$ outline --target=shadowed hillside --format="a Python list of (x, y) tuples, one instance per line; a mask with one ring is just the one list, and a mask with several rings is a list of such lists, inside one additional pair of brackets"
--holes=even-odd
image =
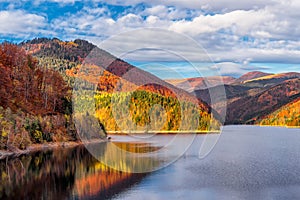
[(254, 96), (249, 96), (243, 97), (229, 104), (227, 110), (227, 114), (226, 123), (252, 123), (262, 117), (269, 114), (284, 105), (292, 101), (299, 96), (300, 92), (300, 79), (293, 79), (284, 82)]
[(280, 108), (274, 112), (269, 115), (264, 117), (264, 118), (258, 123), (262, 125), (277, 126), (284, 126), (299, 127), (300, 125), (300, 98), (297, 98), (296, 100)]
[[(273, 118), (274, 114), (271, 113), (285, 105), (293, 102), (299, 95), (299, 83), (300, 73), (293, 72), (277, 74), (270, 74), (256, 71), (245, 74), (230, 84), (223, 84), (203, 89), (197, 90), (190, 94), (195, 94), (197, 98), (201, 99), (210, 105), (223, 116), (226, 112), (226, 124), (247, 124), (258, 123), (262, 118)], [(285, 117), (292, 120), (295, 125), (295, 116), (291, 114), (291, 116), (287, 116)], [(286, 121), (285, 125), (283, 120), (279, 120), (282, 126), (288, 125), (290, 122)], [(271, 122), (267, 119), (261, 123), (269, 123)], [(192, 90), (192, 86), (190, 84), (190, 89), (186, 90)], [(222, 95), (225, 90), (226, 96)], [(267, 117), (270, 113), (271, 116)], [(209, 80), (208, 76), (207, 80)]]

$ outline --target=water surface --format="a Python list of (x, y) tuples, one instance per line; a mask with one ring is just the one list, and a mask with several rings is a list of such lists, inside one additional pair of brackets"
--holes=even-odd
[[(181, 154), (181, 148), (177, 148), (186, 141), (191, 141), (186, 137), (195, 137), (191, 135), (180, 136), (178, 140), (173, 140), (174, 136), (166, 135), (155, 136), (155, 139), (147, 137), (113, 136), (113, 142), (97, 144), (99, 157), (114, 160), (112, 168), (106, 166), (93, 157), (83, 146), (69, 149), (41, 152), (13, 159), (4, 160), (0, 162), (1, 181), (0, 186), (0, 199), (142, 199), (231, 199), (300, 199), (300, 130), (269, 127), (239, 126), (226, 126), (218, 142), (211, 152), (204, 159), (199, 159), (199, 149), (206, 135), (197, 135), (191, 146), (177, 161), (166, 167), (164, 162), (168, 155), (157, 153), (162, 148), (169, 148), (173, 152), (168, 156), (176, 159), (176, 155)], [(111, 149), (113, 144), (128, 152), (137, 152), (141, 155), (148, 155), (143, 159), (137, 159), (131, 162), (126, 158), (120, 159), (124, 155)], [(146, 173), (133, 173), (129, 170), (148, 168), (146, 167), (163, 167), (157, 171)], [(129, 169), (125, 172), (121, 172), (117, 169), (125, 169)]]

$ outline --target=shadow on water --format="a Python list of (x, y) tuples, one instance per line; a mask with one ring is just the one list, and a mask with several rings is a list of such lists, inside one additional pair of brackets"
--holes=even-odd
[[(17, 158), (8, 159), (0, 161), (0, 199), (109, 199), (121, 192), (126, 190), (142, 180), (148, 174), (144, 173), (138, 173), (122, 172), (106, 166), (93, 157), (83, 145), (75, 148), (63, 149), (58, 149), (51, 151), (45, 151), (21, 156)], [(96, 144), (98, 152), (102, 152), (98, 155), (113, 160), (117, 158), (122, 165), (126, 164), (126, 159), (119, 159), (120, 155), (114, 155), (117, 153), (109, 150), (112, 143), (100, 143)], [(139, 148), (133, 146), (141, 144), (118, 143), (122, 148), (137, 149), (139, 152)], [(138, 161), (135, 163), (141, 167), (152, 163), (157, 164), (157, 161), (151, 161), (152, 157), (148, 162), (144, 163)], [(142, 151), (146, 151), (144, 145)]]

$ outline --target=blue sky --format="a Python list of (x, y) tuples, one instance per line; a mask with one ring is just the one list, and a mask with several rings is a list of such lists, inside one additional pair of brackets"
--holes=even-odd
[[(291, 71), (300, 71), (300, 26), (298, 25), (300, 17), (300, 0), (245, 0), (241, 1), (231, 0), (154, 0), (150, 1), (140, 0), (110, 0), (106, 1), (98, 0), (83, 1), (71, 0), (35, 0), (31, 1), (23, 0), (10, 1), (6, 0), (0, 0), (0, 39), (17, 42), (38, 37), (55, 37), (65, 40), (73, 40), (77, 38), (85, 39), (101, 47), (102, 41), (111, 41), (108, 50), (114, 54), (119, 55), (134, 47), (141, 47), (145, 49), (134, 54), (128, 54), (123, 58), (130, 62), (163, 78), (172, 78), (213, 75), (220, 74), (238, 76), (249, 71), (256, 70), (275, 73)], [(158, 28), (168, 34), (158, 34), (154, 37), (140, 30), (144, 28)], [(153, 48), (174, 51), (180, 55), (184, 55), (185, 61), (175, 58), (169, 54), (153, 50)], [(200, 59), (199, 52), (206, 53), (206, 59)], [(196, 43), (203, 50), (200, 50), (192, 43)], [(142, 44), (147, 44), (150, 50), (146, 52), (147, 46)], [(176, 37), (171, 35), (175, 32)], [(112, 39), (117, 35), (116, 40)]]

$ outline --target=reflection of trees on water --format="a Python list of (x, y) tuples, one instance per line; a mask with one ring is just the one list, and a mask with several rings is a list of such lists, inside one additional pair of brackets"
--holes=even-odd
[[(147, 174), (145, 173), (131, 173), (133, 172), (140, 171), (149, 167), (153, 168), (159, 165), (158, 161), (152, 157), (145, 157), (141, 156), (133, 158), (128, 156), (127, 152), (136, 153), (138, 154), (156, 151), (159, 147), (153, 147), (147, 143), (112, 143), (106, 143), (105, 153), (101, 155), (101, 146), (94, 144), (87, 145), (87, 147), (100, 162), (96, 162), (89, 168), (87, 173), (84, 173), (77, 176), (82, 178), (76, 179), (75, 183), (77, 195), (79, 198), (83, 197), (88, 198), (86, 197), (108, 198), (128, 188), (132, 185), (142, 180)], [(110, 164), (105, 166), (103, 163)], [(79, 172), (83, 172), (83, 170), (79, 170)]]
[[(88, 153), (84, 146), (70, 149), (60, 149), (53, 151), (40, 152), (22, 156), (18, 158), (2, 160), (0, 163), (0, 199), (64, 199), (69, 198), (74, 195), (77, 198), (87, 198), (91, 197), (108, 198), (124, 190), (142, 179), (147, 174), (137, 174), (121, 172), (108, 167), (101, 163)], [(100, 156), (112, 159), (119, 159), (119, 155), (115, 155), (117, 152), (110, 151), (108, 147), (109, 143), (96, 144)], [(151, 163), (150, 161), (145, 163), (137, 163), (142, 167)], [(117, 162), (124, 162), (122, 166), (126, 165), (126, 159)]]
[(138, 173), (149, 172), (159, 168), (160, 166), (160, 160), (156, 157), (157, 155), (156, 153), (148, 155), (148, 153), (159, 151), (160, 147), (152, 146), (147, 143), (129, 143), (120, 142), (116, 143), (109, 143), (107, 146), (105, 155), (97, 155), (97, 151), (93, 148), (91, 152), (92, 152), (94, 156), (98, 158), (101, 162), (105, 163), (110, 167), (119, 171), (127, 172), (132, 173)]
[(74, 183), (76, 167), (76, 159), (78, 159), (78, 154), (80, 154), (81, 149), (67, 149), (69, 150), (57, 151), (52, 151), (35, 153), (31, 155), (26, 155), (13, 159), (0, 162), (1, 176), (0, 192), (1, 198), (14, 199), (39, 199), (43, 198), (48, 199), (62, 199), (68, 197), (68, 189), (72, 188)]

